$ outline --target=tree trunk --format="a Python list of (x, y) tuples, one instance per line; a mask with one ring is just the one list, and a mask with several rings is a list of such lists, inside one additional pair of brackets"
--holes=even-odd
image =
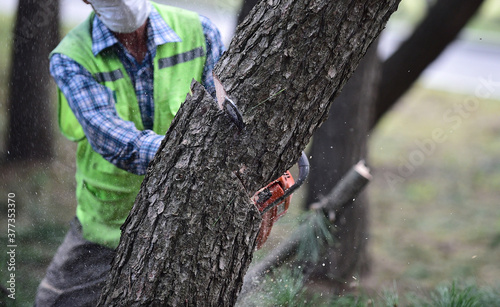
[(48, 57), (50, 52), (56, 45), (59, 40), (59, 0), (40, 1), (34, 0), (20, 0), (15, 24), (11, 71), (9, 86), (9, 118), (7, 152), (7, 160), (49, 160), (53, 155), (51, 114), (53, 114), (51, 106), (53, 99)]
[(396, 52), (383, 63), (381, 80), (379, 84), (379, 91), (375, 106), (375, 114), (372, 125), (375, 126), (378, 121), (397, 101), (410, 87), (417, 79), (427, 66), (431, 64), (453, 40), (476, 12), (485, 0), (440, 0), (430, 8), (426, 17), (419, 25), (409, 38), (398, 48)]
[(222, 110), (199, 84), (193, 84), (192, 93), (181, 107), (149, 169), (133, 208), (123, 227), (122, 236), (108, 281), (101, 297), (100, 306), (229, 306), (234, 305), (246, 271), (252, 258), (260, 222), (259, 213), (250, 200), (253, 193), (292, 166), (316, 129), (325, 119), (332, 101), (351, 74), (371, 43), (378, 35), (399, 1), (348, 0), (336, 1), (318, 0), (306, 1), (261, 1), (244, 22), (215, 70), (229, 97), (235, 101), (243, 116), (245, 126), (242, 130), (234, 122), (226, 109)]
[[(309, 178), (307, 204), (312, 204), (320, 200), (321, 196), (325, 196), (338, 182), (351, 166), (361, 159), (366, 159), (367, 153), (367, 142), (376, 94), (377, 83), (379, 75), (379, 62), (376, 52), (376, 44), (374, 44), (342, 91), (330, 110), (330, 117), (316, 132), (312, 143), (310, 155), (311, 174), (315, 174)], [(362, 194), (337, 214), (332, 231), (337, 243), (325, 252), (324, 258), (313, 267), (307, 268), (310, 273), (310, 281), (320, 285), (324, 285), (333, 292), (340, 292), (353, 281), (352, 276), (360, 276), (367, 272), (369, 267), (368, 256), (366, 248), (369, 236), (367, 211), (368, 207), (368, 201)]]

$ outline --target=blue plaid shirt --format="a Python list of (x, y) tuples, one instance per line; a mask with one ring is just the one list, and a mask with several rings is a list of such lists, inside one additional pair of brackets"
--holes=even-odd
[[(148, 164), (153, 158), (159, 147), (164, 135), (159, 135), (152, 131), (154, 114), (153, 87), (153, 60), (155, 56), (157, 46), (170, 42), (177, 42), (182, 41), (179, 37), (161, 17), (154, 7), (152, 7), (147, 26), (147, 54), (141, 63), (137, 62), (96, 15), (93, 21), (92, 43), (92, 51), (95, 56), (106, 48), (113, 48), (123, 64), (133, 83), (141, 112), (142, 120), (145, 130), (141, 131), (136, 129), (134, 123), (120, 119), (114, 107), (115, 103), (112, 92), (106, 87), (98, 83), (87, 70), (70, 58), (61, 54), (54, 54), (50, 61), (50, 71), (60, 89), (68, 100), (69, 105), (82, 127), (92, 148), (107, 160), (118, 167), (139, 175), (145, 174)], [(207, 17), (199, 16), (205, 37), (207, 50), (206, 62), (201, 81), (213, 97), (215, 92), (212, 74), (212, 69), (224, 50), (220, 35), (216, 27)]]

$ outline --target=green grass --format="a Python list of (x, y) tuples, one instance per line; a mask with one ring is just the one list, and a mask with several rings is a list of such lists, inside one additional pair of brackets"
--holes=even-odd
[[(370, 143), (371, 153), (370, 159), (376, 177), (369, 187), (372, 209), (372, 252), (375, 256), (374, 270), (376, 283), (390, 284), (394, 280), (409, 287), (434, 287), (445, 279), (474, 279), (486, 284), (499, 283), (500, 270), (494, 265), (500, 257), (500, 249), (497, 244), (500, 231), (500, 214), (498, 210), (499, 188), (498, 175), (500, 168), (498, 156), (498, 118), (500, 106), (496, 100), (482, 100), (479, 107), (451, 131), (450, 123), (443, 120), (443, 115), (457, 103), (463, 103), (467, 96), (428, 90), (417, 87), (404, 98), (402, 103), (379, 126)], [(442, 129), (449, 132), (446, 141), (434, 144), (435, 148), (424, 156), (422, 164), (412, 164), (412, 171), (400, 172), (399, 166), (409, 161), (412, 152), (423, 151), (414, 143), (418, 140), (431, 139), (434, 129)], [(401, 177), (399, 182), (387, 182), (386, 177), (387, 172)]]
[(253, 293), (238, 302), (237, 306), (243, 306), (248, 307), (259, 306), (263, 307), (280, 306), (296, 307), (303, 306), (328, 307), (394, 307), (401, 306), (424, 307), (467, 307), (500, 306), (500, 293), (499, 288), (479, 287), (474, 283), (465, 284), (457, 281), (441, 284), (427, 291), (407, 291), (401, 294), (398, 290), (398, 286), (395, 282), (392, 287), (383, 289), (378, 292), (371, 294), (360, 289), (358, 293), (350, 293), (334, 297), (324, 296), (320, 293), (310, 293), (303, 281), (304, 276), (299, 271), (285, 268), (271, 274), (264, 279)]
[(270, 306), (287, 306), (291, 307), (310, 306), (317, 306), (318, 300), (315, 296), (309, 298), (304, 287), (301, 272), (286, 268), (274, 274), (267, 276), (260, 284), (257, 290), (253, 292), (250, 296), (239, 302), (239, 306)]

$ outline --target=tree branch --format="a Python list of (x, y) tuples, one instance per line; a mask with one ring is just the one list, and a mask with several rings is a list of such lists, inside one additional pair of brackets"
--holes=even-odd
[(348, 203), (352, 202), (356, 195), (358, 195), (365, 186), (372, 178), (369, 169), (365, 166), (364, 161), (360, 161), (341, 179), (328, 195), (320, 199), (318, 202), (311, 204), (310, 208), (314, 210), (324, 210), (332, 222), (335, 218), (335, 213)]
[(432, 6), (426, 17), (407, 40), (401, 44), (401, 45), (393, 55), (383, 63), (382, 72), (382, 77), (380, 82), (378, 95), (375, 106), (375, 114), (372, 126), (375, 126), (379, 119), (387, 112), (418, 78), (428, 65), (429, 66), (456, 37), (461, 30), (476, 12), (484, 0), (440, 0), (433, 6)]

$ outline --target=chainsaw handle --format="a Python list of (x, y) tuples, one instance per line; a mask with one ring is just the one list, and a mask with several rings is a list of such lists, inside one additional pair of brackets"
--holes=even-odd
[(292, 192), (300, 187), (304, 182), (307, 178), (309, 174), (310, 168), (309, 162), (307, 156), (304, 151), (302, 152), (298, 162), (299, 173), (299, 177), (298, 179), (293, 186), (288, 189), (287, 190), (287, 191), (292, 189), (293, 187), (293, 191), (290, 192)]
[(302, 185), (307, 178), (309, 173), (310, 168), (308, 159), (306, 153), (302, 152), (297, 164), (299, 169), (299, 177), (291, 187), (284, 191), (284, 194), (264, 209), (261, 213), (261, 215), (265, 214), (268, 211), (277, 205), (282, 201), (289, 196)]

